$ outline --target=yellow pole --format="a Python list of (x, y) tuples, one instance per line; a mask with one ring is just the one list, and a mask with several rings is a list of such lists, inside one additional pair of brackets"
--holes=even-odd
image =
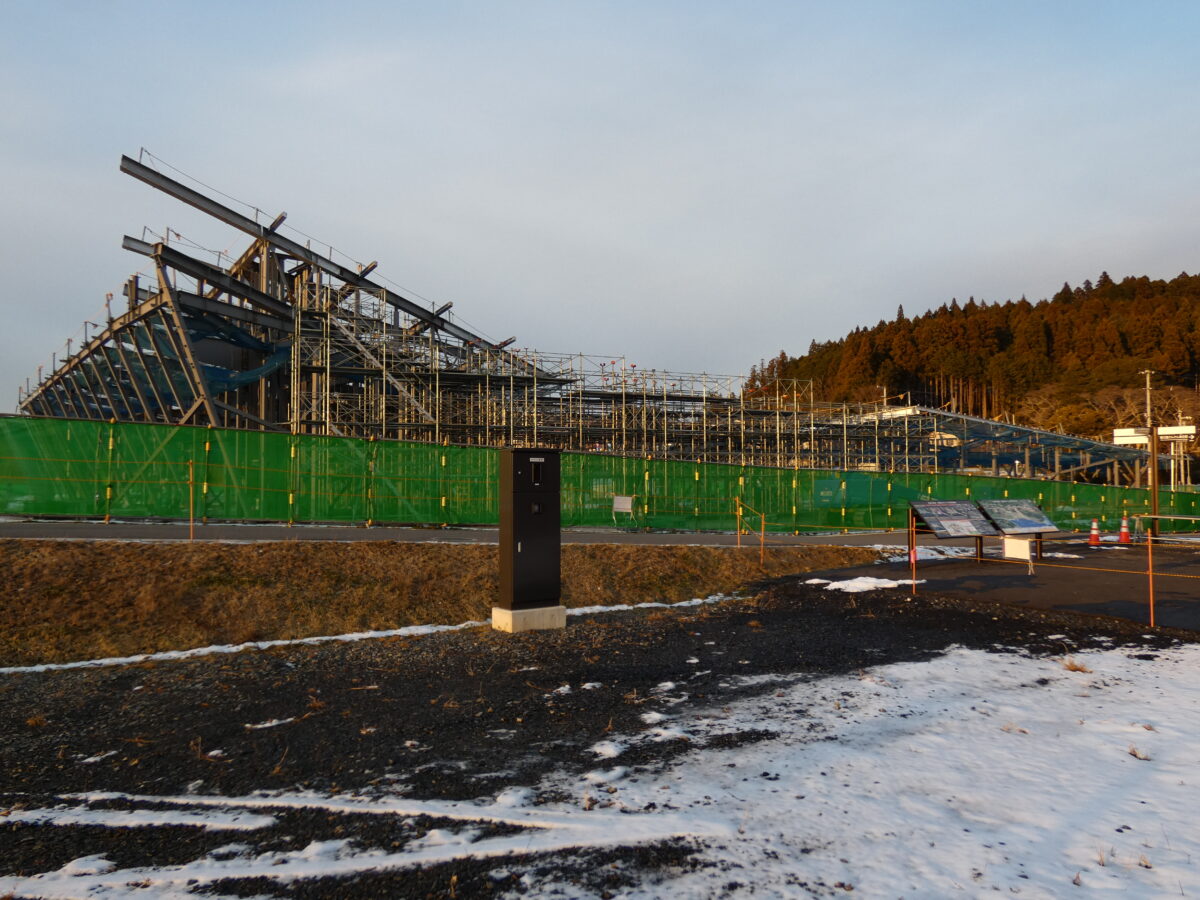
[(188, 463), (189, 508), (189, 542), (194, 540), (194, 461), (189, 458)]

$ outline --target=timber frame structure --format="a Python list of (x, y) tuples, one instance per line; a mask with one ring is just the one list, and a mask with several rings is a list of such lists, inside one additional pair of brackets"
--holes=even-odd
[(467, 329), (448, 315), (452, 303), (431, 309), (370, 278), (377, 263), (346, 265), (281, 232), (286, 216), (247, 215), (127, 155), (119, 170), (242, 232), (251, 240), (240, 256), (209, 261), (166, 233), (153, 243), (126, 235), (122, 247), (151, 261), (152, 277), (134, 276), (125, 284), (126, 311), (113, 315), (110, 295), (103, 322), (76, 342), (19, 392), (19, 411), (27, 415), (237, 428), (474, 446), (543, 446), (568, 450), (746, 465), (886, 471), (969, 471), (1140, 484), (1146, 451), (909, 405), (893, 405), (885, 394), (877, 404), (820, 404), (809, 381), (753, 386), (743, 377), (645, 370), (621, 358), (517, 350)]

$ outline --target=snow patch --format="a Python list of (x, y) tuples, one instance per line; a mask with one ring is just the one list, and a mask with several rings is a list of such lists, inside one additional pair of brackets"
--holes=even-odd
[(619, 743), (611, 740), (605, 740), (595, 744), (590, 748), (592, 753), (602, 758), (614, 758), (621, 755), (626, 749), (625, 745)]
[(534, 798), (534, 793), (532, 789), (525, 787), (509, 787), (499, 793), (492, 804), (495, 808), (516, 809), (530, 806)]
[[(1131, 659), (1126, 649), (1077, 651), (1091, 672), (1068, 672), (1058, 661), (959, 648), (931, 661), (893, 664), (843, 676), (776, 675), (772, 689), (744, 699), (714, 698), (712, 706), (689, 711), (690, 749), (630, 778), (625, 767), (553, 774), (535, 788), (511, 788), (484, 804), (298, 793), (156, 797), (93, 792), (72, 799), (153, 803), (166, 814), (238, 815), (292, 808), (361, 815), (438, 817), (459, 822), (397, 851), (361, 850), (345, 841), (315, 841), (300, 850), (258, 853), (234, 844), (179, 865), (118, 869), (102, 856), (86, 857), (37, 876), (0, 876), (0, 895), (172, 900), (225, 878), (264, 878), (280, 882), (409, 868), (457, 859), (497, 860), (496, 878), (521, 869), (505, 857), (689, 838), (699, 864), (621, 890), (629, 898), (743, 896), (796, 897), (798, 880), (869, 897), (1017, 894), (1033, 897), (1071, 896), (1077, 887), (1141, 897), (1200, 894), (1200, 838), (1194, 826), (1200, 783), (1195, 777), (1195, 748), (1200, 741), (1200, 645), (1157, 651), (1153, 660)], [(618, 736), (591, 747), (596, 756), (616, 756), (640, 736)], [(482, 822), (509, 823), (522, 831), (492, 838), (480, 836)], [(526, 804), (543, 790), (566, 793), (561, 803)], [(547, 894), (533, 872), (521, 890)], [(739, 734), (766, 731), (771, 739), (738, 742)], [(563, 896), (579, 899), (584, 889), (567, 887)], [(602, 801), (584, 803), (602, 785)]]
[[(452, 625), (437, 625), (433, 624), (406, 626), (398, 629), (357, 632), (338, 635), (250, 642), (231, 645), (212, 645), (198, 648), (60, 663), (52, 663), (27, 666), (0, 667), (0, 675), (34, 673), (81, 668), (131, 665), (148, 661), (172, 661), (221, 654), (229, 654), (288, 646), (315, 645), (333, 642), (352, 642), (400, 637), (419, 636), (478, 627), (490, 624), (480, 621), (470, 621)], [(723, 602), (733, 598), (729, 595), (717, 594), (704, 598), (697, 598), (670, 604), (654, 602), (573, 608), (565, 611), (569, 616), (592, 615), (648, 608), (682, 608)]]
[[(918, 545), (916, 548), (918, 561), (930, 561), (974, 556), (974, 548), (954, 545)], [(867, 546), (867, 548), (896, 554), (880, 560), (881, 563), (909, 563), (908, 546), (877, 544)]]
[(84, 806), (37, 809), (15, 809), (8, 812), (3, 821), (45, 825), (74, 826), (133, 827), (190, 826), (212, 831), (223, 830), (255, 830), (272, 826), (276, 820), (273, 816), (252, 814), (244, 811), (224, 812), (203, 810), (94, 809)]
[(60, 870), (63, 874), (76, 876), (95, 875), (106, 873), (114, 869), (115, 865), (102, 855), (90, 855), (92, 856), (81, 857), (66, 863)]
[(629, 771), (628, 767), (624, 766), (617, 766), (607, 770), (595, 770), (584, 774), (583, 779), (589, 783), (595, 785), (606, 785), (624, 778), (628, 775)]
[(249, 724), (245, 724), (244, 727), (249, 730), (256, 730), (270, 728), (290, 723), (296, 720), (293, 716), (283, 719), (274, 719), (259, 723)]
[(915, 582), (911, 580), (896, 580), (866, 576), (862, 576), (852, 579), (828, 583), (825, 587), (826, 590), (835, 590), (850, 593), (854, 593), (882, 589), (886, 589), (925, 583), (925, 579), (920, 579)]

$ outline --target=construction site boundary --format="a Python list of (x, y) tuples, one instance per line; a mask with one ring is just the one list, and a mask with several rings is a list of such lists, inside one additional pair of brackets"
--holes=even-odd
[[(0, 418), (0, 515), (92, 518), (148, 518), (295, 523), (486, 525), (498, 522), (498, 449), (212, 428), (7, 416)], [(772, 532), (906, 529), (909, 500), (1019, 498), (1034, 500), (1062, 530), (1085, 530), (1095, 518), (1111, 531), (1122, 516), (1151, 513), (1150, 491), (1125, 487), (970, 475), (773, 468), (580, 453), (562, 453), (562, 522), (564, 526), (607, 526), (690, 531), (731, 531), (742, 528)], [(1160, 514), (1200, 515), (1196, 493), (1161, 491)], [(614, 512), (614, 496), (632, 497), (631, 512)], [(1177, 524), (1164, 519), (1162, 529), (1171, 530)]]

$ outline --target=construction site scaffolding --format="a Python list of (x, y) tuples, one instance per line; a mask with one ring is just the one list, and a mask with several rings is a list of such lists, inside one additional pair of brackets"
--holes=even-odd
[(151, 273), (132, 276), (125, 286), (126, 310), (115, 313), (110, 294), (103, 313), (19, 391), (19, 410), (24, 414), (96, 420), (198, 425), (468, 446), (539, 446), (584, 452), (776, 467), (874, 471), (962, 471), (1141, 484), (1146, 452), (903, 404), (884, 390), (874, 404), (819, 403), (811, 381), (778, 380), (763, 386), (744, 377), (675, 372), (640, 366), (622, 356), (547, 353), (490, 340), (458, 322), (447, 303), (435, 309), (371, 278), (377, 263), (342, 261), (289, 234), (284, 213), (271, 217), (253, 206), (242, 212), (148, 165), (141, 159), (122, 158), (120, 170), (250, 236), (250, 245), (236, 259), (204, 250), (171, 231), (124, 238), (123, 247), (150, 260)]

